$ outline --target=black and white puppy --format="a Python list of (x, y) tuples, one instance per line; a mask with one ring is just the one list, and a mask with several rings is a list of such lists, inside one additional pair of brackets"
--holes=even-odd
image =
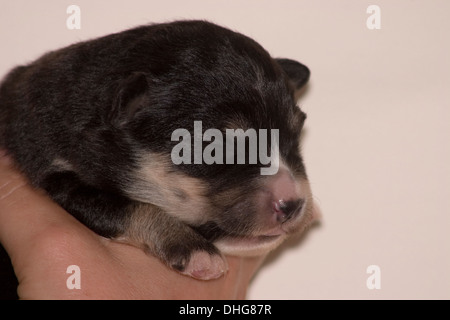
[(220, 277), (228, 269), (222, 254), (257, 255), (273, 249), (289, 234), (301, 230), (311, 221), (313, 214), (312, 196), (300, 152), (300, 135), (306, 116), (296, 104), (296, 93), (309, 80), (309, 70), (303, 64), (287, 59), (274, 59), (256, 42), (243, 35), (205, 21), (180, 21), (171, 23), (143, 26), (90, 41), (82, 42), (48, 53), (29, 65), (17, 67), (8, 74), (0, 87), (0, 147), (7, 149), (34, 186), (45, 189), (52, 198), (80, 221), (100, 235), (139, 246), (181, 273), (204, 280)]

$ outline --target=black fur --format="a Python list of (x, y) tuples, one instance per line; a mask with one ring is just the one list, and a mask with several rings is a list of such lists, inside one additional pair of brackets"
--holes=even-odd
[[(304, 85), (309, 78), (309, 70), (300, 63), (286, 59), (275, 60), (256, 42), (240, 34), (204, 21), (181, 21), (172, 23), (144, 26), (90, 41), (82, 42), (47, 54), (29, 65), (16, 68), (4, 80), (0, 89), (0, 146), (7, 149), (34, 186), (45, 189), (50, 196), (78, 219), (100, 235), (114, 238), (126, 233), (131, 217), (140, 203), (129, 198), (126, 187), (133, 184), (132, 172), (139, 168), (138, 155), (145, 153), (169, 154), (176, 142), (171, 141), (171, 133), (178, 128), (193, 130), (194, 121), (202, 120), (204, 128), (225, 129), (231, 124), (244, 120), (248, 128), (280, 129), (280, 152), (283, 159), (298, 177), (307, 178), (298, 148), (300, 132), (305, 116), (296, 105), (293, 92)], [(243, 199), (256, 188), (260, 165), (174, 165), (166, 170), (202, 180), (208, 191), (204, 196), (210, 199), (211, 207), (221, 215), (215, 222), (191, 226), (209, 240), (233, 234), (223, 229), (224, 219), (239, 234), (246, 233), (245, 225), (251, 224), (251, 219), (237, 213), (244, 205), (234, 202), (225, 203), (216, 195), (239, 189)], [(177, 256), (182, 263), (172, 263), (173, 269), (182, 270), (192, 250), (216, 251), (215, 247), (202, 246), (204, 239), (186, 247), (187, 256), (181, 258), (175, 247), (169, 256)], [(182, 189), (173, 191), (182, 200), (188, 197)], [(251, 200), (244, 203), (250, 213)], [(58, 165), (58, 161), (67, 161), (66, 165)]]

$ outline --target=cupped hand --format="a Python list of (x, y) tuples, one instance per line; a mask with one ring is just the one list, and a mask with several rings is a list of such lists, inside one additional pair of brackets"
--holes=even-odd
[(229, 271), (224, 277), (210, 281), (200, 281), (182, 275), (168, 268), (157, 259), (146, 254), (140, 249), (104, 238), (96, 234), (79, 222), (49, 198), (45, 193), (30, 186), (27, 180), (15, 167), (9, 156), (4, 151), (0, 151), (0, 243), (4, 246), (11, 258), (16, 275), (19, 281), (18, 294), (21, 299), (244, 299), (250, 281), (264, 257), (249, 258), (235, 257), (227, 257)]

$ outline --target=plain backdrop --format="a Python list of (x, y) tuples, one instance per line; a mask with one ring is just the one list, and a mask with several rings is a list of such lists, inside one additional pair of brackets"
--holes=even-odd
[[(120, 1), (56, 0), (0, 0), (0, 77), (15, 65), (31, 61), (46, 51), (146, 23), (171, 21), (177, 19), (206, 19), (253, 37), (274, 56), (296, 59), (306, 64), (312, 71), (311, 81), (299, 104), (308, 115), (303, 142), (303, 154), (315, 197), (323, 212), (323, 221), (300, 238), (294, 238), (272, 254), (251, 285), (248, 295), (249, 299), (450, 299), (450, 87), (450, 2), (443, 0), (418, 1), (310, 0), (245, 0), (241, 1), (209, 0)], [(81, 7), (81, 30), (68, 30), (66, 8), (73, 3)], [(366, 12), (369, 5), (379, 5), (382, 29), (369, 29), (365, 23), (371, 14)], [(372, 265), (379, 266), (381, 289), (369, 289), (367, 268)]]

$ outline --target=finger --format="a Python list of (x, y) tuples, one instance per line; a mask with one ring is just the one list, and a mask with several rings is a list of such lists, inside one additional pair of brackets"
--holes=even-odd
[(4, 154), (0, 158), (0, 241), (9, 254), (13, 261), (21, 261), (39, 237), (47, 232), (49, 228), (56, 226), (62, 227), (66, 227), (72, 224), (71, 216), (49, 198), (44, 192), (36, 190), (30, 185), (25, 177), (14, 167), (10, 157)]

